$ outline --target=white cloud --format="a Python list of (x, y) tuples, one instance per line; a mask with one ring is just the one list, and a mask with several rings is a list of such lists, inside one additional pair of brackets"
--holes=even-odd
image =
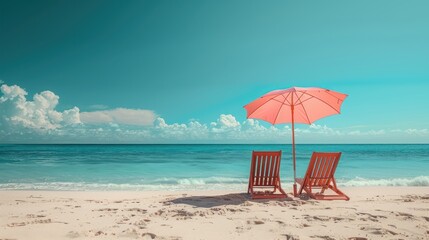
[[(0, 142), (35, 143), (163, 143), (291, 143), (291, 128), (290, 124), (280, 125), (272, 125), (253, 119), (247, 119), (241, 122), (231, 114), (222, 114), (214, 121), (206, 123), (193, 119), (185, 123), (168, 123), (165, 119), (158, 116), (151, 110), (121, 108), (88, 112), (80, 112), (78, 106), (62, 111), (55, 110), (59, 103), (60, 97), (50, 91), (45, 91), (35, 94), (31, 101), (26, 98), (28, 94), (24, 89), (16, 85), (10, 86), (3, 84), (0, 88), (2, 94), (0, 98)], [(313, 124), (311, 125), (297, 125), (295, 132), (297, 143), (353, 143), (416, 142), (426, 143), (429, 135), (428, 129), (369, 129), (365, 127), (350, 127), (346, 129), (336, 129), (323, 125)], [(100, 104), (100, 108), (105, 106)]]
[(72, 125), (74, 124), (81, 123), (79, 111), (79, 109), (80, 108), (74, 107), (71, 109), (63, 111), (62, 116), (65, 124), (68, 125)]
[(264, 131), (268, 128), (266, 128), (260, 124), (258, 120), (251, 119), (247, 119), (243, 122), (242, 127), (242, 129), (245, 131)]
[(236, 119), (233, 115), (229, 114), (221, 114), (217, 120), (216, 122), (211, 122), (210, 127), (211, 127), (211, 131), (215, 133), (221, 133), (235, 131), (239, 131), (241, 126), (241, 125)]
[(372, 136), (377, 135), (383, 135), (385, 134), (385, 130), (381, 129), (382, 130), (373, 130), (367, 131), (368, 135), (374, 135)]
[(427, 129), (414, 129), (408, 128), (410, 129), (395, 129), (390, 131), (390, 132), (395, 133), (405, 133), (409, 135), (425, 136), (429, 135), (429, 130)]
[(322, 125), (312, 124), (307, 128), (311, 130), (308, 132), (312, 132), (320, 134), (331, 135), (342, 135), (343, 133), (341, 131), (332, 129), (332, 128), (325, 126), (327, 125)]
[(1, 120), (2, 126), (7, 126), (13, 128), (24, 128), (40, 130), (52, 130), (57, 129), (65, 125), (80, 124), (79, 111), (77, 107), (61, 112), (55, 110), (55, 108), (58, 104), (59, 100), (59, 96), (50, 91), (44, 91), (33, 96), (33, 101), (28, 101), (25, 97), (29, 94), (23, 89), (16, 85), (10, 86), (3, 84), (0, 88), (3, 95), (0, 98), (0, 106)]
[(290, 134), (290, 129), (286, 127), (284, 129), (280, 129), (273, 126), (267, 128), (261, 125), (259, 121), (252, 119), (247, 119), (242, 123), (238, 122), (234, 116), (230, 114), (221, 114), (216, 122), (211, 122), (210, 124), (206, 124), (193, 120), (186, 124), (175, 123), (169, 124), (162, 118), (158, 118), (155, 122), (155, 127), (156, 131), (153, 135), (158, 136), (170, 142), (184, 142), (188, 141), (193, 142), (202, 142), (206, 143), (213, 142), (231, 143), (248, 142), (254, 142), (263, 143), (267, 141), (280, 140), (284, 141), (284, 136)]
[(386, 133), (385, 130), (370, 130), (366, 131), (355, 130), (348, 132), (346, 132), (342, 133), (348, 135), (353, 136), (371, 136), (384, 135)]
[(5, 84), (0, 87), (2, 94), (4, 95), (0, 98), (0, 102), (4, 102), (11, 99), (18, 98), (21, 100), (25, 100), (25, 95), (26, 97), (27, 93), (25, 90), (18, 86), (17, 85), (9, 86)]
[(155, 120), (156, 116), (154, 112), (149, 110), (138, 109), (116, 108), (117, 109), (88, 112), (81, 112), (80, 117), (82, 122), (88, 124), (105, 124), (112, 123), (129, 125), (144, 126), (148, 126), (152, 125)]
[(235, 128), (240, 126), (240, 124), (233, 115), (229, 114), (221, 114), (217, 122), (216, 126), (217, 126), (225, 128)]
[(209, 133), (207, 125), (202, 124), (197, 121), (193, 120), (186, 124), (172, 123), (174, 124), (167, 124), (163, 118), (158, 117), (155, 122), (155, 130), (153, 133), (154, 136), (157, 136), (163, 139), (167, 140), (184, 141), (202, 139), (207, 139)]

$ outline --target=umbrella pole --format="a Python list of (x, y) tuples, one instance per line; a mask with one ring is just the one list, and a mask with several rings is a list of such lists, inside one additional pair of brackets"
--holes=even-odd
[(296, 165), (295, 148), (295, 143), (294, 126), (294, 107), (292, 103), (291, 107), (292, 119), (292, 146), (293, 162), (294, 180), (293, 189), (293, 193), (295, 197), (297, 196), (297, 192), (296, 175)]

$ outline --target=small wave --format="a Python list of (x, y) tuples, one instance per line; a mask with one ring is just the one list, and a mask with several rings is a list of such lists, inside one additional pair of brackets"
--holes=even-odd
[(346, 180), (340, 181), (337, 183), (342, 186), (429, 186), (429, 176), (417, 176), (419, 177), (409, 178), (402, 178), (380, 179), (368, 179), (356, 177), (356, 178), (350, 180)]
[(98, 183), (76, 182), (47, 182), (25, 183), (0, 183), (0, 190), (43, 190), (66, 191), (88, 191), (95, 190), (106, 191), (125, 190), (135, 191), (144, 190), (244, 190), (247, 186), (247, 179), (222, 178), (216, 177), (212, 177), (208, 178), (193, 178), (187, 179), (165, 178), (152, 180), (147, 183)]
[(183, 179), (179, 179), (178, 178), (177, 183), (181, 185), (196, 185), (225, 184), (242, 184), (247, 183), (248, 179), (236, 178), (216, 177), (210, 177), (208, 178), (199, 178)]
[[(108, 183), (74, 182), (47, 182), (25, 183), (0, 183), (0, 190), (42, 190), (65, 191), (121, 191), (162, 190), (175, 190), (179, 191), (186, 190), (233, 190), (246, 191), (248, 179), (240, 178), (210, 177), (208, 178), (164, 178), (156, 179), (142, 183)], [(347, 187), (366, 186), (429, 186), (429, 176), (420, 176), (412, 178), (371, 179), (361, 178), (357, 177), (353, 179), (337, 179), (338, 185)], [(293, 182), (289, 179), (281, 184), (286, 189), (292, 186)]]
[(190, 185), (197, 185), (216, 184), (238, 184), (247, 183), (248, 179), (247, 178), (243, 178), (221, 177), (208, 177), (206, 178), (159, 178), (152, 180), (147, 180), (148, 185), (149, 184), (169, 184)]

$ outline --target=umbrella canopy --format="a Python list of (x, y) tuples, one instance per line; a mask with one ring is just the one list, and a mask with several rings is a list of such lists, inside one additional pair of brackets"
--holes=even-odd
[[(294, 124), (297, 123), (310, 124), (317, 120), (330, 115), (339, 114), (342, 103), (347, 96), (346, 94), (341, 93), (325, 89), (312, 87), (310, 88), (293, 87), (288, 89), (278, 90), (273, 90), (243, 107), (247, 110), (247, 118), (260, 119), (268, 122), (272, 124), (292, 123), (292, 149), (293, 157), (294, 179), (296, 179), (295, 139), (294, 134)], [(294, 185), (294, 193), (296, 196), (296, 182)]]

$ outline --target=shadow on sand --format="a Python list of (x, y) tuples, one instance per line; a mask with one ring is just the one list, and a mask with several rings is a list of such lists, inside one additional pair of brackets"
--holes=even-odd
[(294, 199), (290, 197), (291, 195), (284, 199), (251, 199), (248, 193), (233, 193), (229, 194), (210, 196), (189, 196), (177, 198), (167, 202), (174, 204), (184, 204), (202, 208), (209, 208), (228, 205), (241, 205), (247, 202), (263, 203), (276, 202), (278, 203), (283, 202), (291, 203), (296, 202), (300, 202), (309, 200), (308, 196), (302, 194), (298, 199)]

